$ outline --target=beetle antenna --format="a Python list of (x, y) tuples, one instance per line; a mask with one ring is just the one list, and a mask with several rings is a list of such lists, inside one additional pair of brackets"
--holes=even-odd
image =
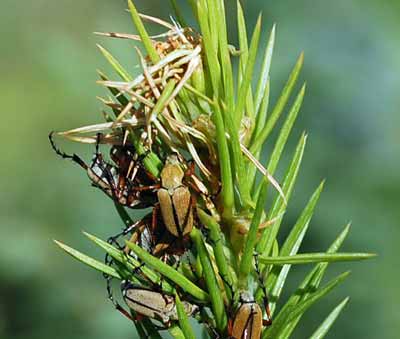
[(136, 222), (123, 229), (123, 231), (115, 235), (110, 237), (107, 239), (107, 243), (117, 246), (119, 249), (123, 249), (123, 245), (122, 247), (118, 242), (118, 240), (119, 238), (129, 234), (143, 222), (144, 221), (140, 220)]
[(86, 170), (88, 169), (88, 167), (84, 161), (78, 156), (74, 153), (75, 154), (70, 155), (60, 150), (56, 145), (53, 138), (54, 131), (51, 131), (48, 137), (51, 145), (56, 154), (63, 158), (64, 159), (71, 159), (71, 160), (79, 165)]

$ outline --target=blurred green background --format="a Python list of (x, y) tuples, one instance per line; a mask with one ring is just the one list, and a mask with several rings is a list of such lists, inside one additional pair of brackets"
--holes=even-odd
[[(99, 41), (133, 69), (137, 59), (130, 43), (125, 41), (110, 41), (91, 35), (93, 31), (133, 32), (124, 0), (87, 0), (78, 2), (41, 0), (29, 1), (2, 0), (0, 15), (0, 91), (2, 120), (1, 124), (0, 211), (0, 338), (134, 338), (131, 325), (117, 313), (107, 301), (102, 277), (63, 254), (51, 241), (57, 238), (100, 259), (102, 254), (79, 233), (84, 229), (102, 237), (118, 231), (122, 226), (109, 199), (91, 187), (85, 173), (73, 164), (59, 159), (50, 149), (47, 137), (49, 130), (63, 130), (101, 120), (101, 105), (95, 98), (104, 91), (96, 83), (96, 67), (111, 72), (94, 44)], [(305, 50), (305, 67), (302, 77), (309, 85), (294, 141), (303, 129), (309, 131), (309, 144), (291, 206), (285, 220), (290, 225), (320, 180), (327, 177), (326, 187), (302, 251), (323, 251), (348, 221), (352, 221), (352, 231), (342, 250), (378, 252), (378, 259), (356, 264), (341, 264), (331, 268), (330, 273), (352, 269), (352, 276), (340, 288), (306, 315), (294, 337), (307, 338), (323, 318), (344, 296), (351, 295), (351, 301), (328, 337), (333, 338), (399, 338), (400, 328), (399, 254), (400, 138), (400, 1), (347, 0), (259, 1), (246, 0), (244, 5), (249, 24), (253, 25), (260, 10), (264, 13), (264, 42), (273, 23), (277, 23), (277, 38), (272, 70), (272, 94), (276, 97), (300, 51)], [(167, 1), (136, 0), (138, 8), (145, 13), (167, 18), (172, 12)], [(63, 142), (62, 147), (89, 156), (92, 148)], [(306, 269), (296, 267), (292, 270), (290, 290), (301, 280)], [(229, 18), (234, 19), (235, 2), (228, 0)], [(231, 40), (235, 42), (234, 26), (230, 26)]]

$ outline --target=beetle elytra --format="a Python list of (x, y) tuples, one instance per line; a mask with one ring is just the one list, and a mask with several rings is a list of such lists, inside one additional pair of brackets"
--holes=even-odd
[[(142, 315), (150, 318), (155, 319), (167, 324), (171, 321), (178, 320), (178, 316), (174, 297), (154, 291), (141, 288), (136, 288), (128, 285), (123, 291), (124, 298), (129, 308)], [(193, 314), (198, 310), (198, 306), (188, 303), (190, 302), (182, 301), (183, 306), (187, 315), (189, 316)]]
[(188, 187), (183, 184), (184, 172), (177, 157), (173, 155), (168, 157), (165, 165), (161, 173), (161, 187), (157, 192), (157, 194), (163, 219), (166, 227), (170, 233), (177, 237), (181, 237), (187, 235), (192, 230), (193, 224), (193, 218), (192, 197)]

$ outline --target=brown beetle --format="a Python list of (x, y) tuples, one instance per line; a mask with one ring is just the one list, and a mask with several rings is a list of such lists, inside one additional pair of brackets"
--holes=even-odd
[[(137, 288), (132, 286), (128, 283), (127, 287), (123, 287), (123, 294), (126, 304), (137, 313), (143, 316), (161, 321), (168, 326), (170, 322), (178, 320), (178, 316), (176, 307), (175, 298), (169, 295), (139, 287)], [(198, 306), (185, 301), (181, 301), (186, 314), (190, 316), (198, 311)]]
[(53, 150), (60, 156), (65, 159), (70, 159), (84, 169), (92, 183), (92, 185), (102, 190), (108, 196), (116, 202), (123, 206), (136, 209), (146, 208), (152, 206), (156, 201), (156, 197), (153, 191), (155, 187), (150, 185), (154, 180), (142, 167), (135, 152), (127, 146), (114, 146), (111, 148), (110, 155), (116, 165), (111, 164), (105, 161), (102, 155), (99, 151), (99, 143), (101, 135), (98, 134), (95, 153), (92, 161), (90, 165), (86, 164), (79, 156), (75, 154), (70, 155), (58, 149), (53, 139), (53, 132), (50, 132), (49, 139)]
[(158, 189), (157, 194), (161, 212), (165, 226), (171, 234), (177, 237), (182, 237), (190, 233), (193, 227), (193, 206), (192, 197), (188, 187), (183, 184), (183, 179), (185, 174), (182, 168), (177, 156), (173, 155), (168, 157), (165, 165), (161, 173), (161, 188)]
[(261, 308), (254, 300), (248, 292), (242, 292), (240, 295), (240, 302), (239, 307), (236, 312), (233, 321), (230, 325), (228, 330), (231, 339), (260, 339), (263, 325), (268, 325), (271, 323), (270, 319), (266, 320), (263, 319), (263, 313)]

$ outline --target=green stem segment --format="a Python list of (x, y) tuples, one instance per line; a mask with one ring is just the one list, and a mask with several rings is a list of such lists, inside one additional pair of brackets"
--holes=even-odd
[(209, 235), (213, 249), (216, 262), (219, 272), (220, 276), (223, 278), (224, 282), (227, 286), (227, 291), (233, 287), (237, 283), (233, 279), (227, 260), (224, 253), (224, 247), (222, 241), (222, 232), (220, 226), (214, 219), (214, 218), (199, 208), (197, 208), (197, 214), (202, 224), (204, 224), (209, 231), (210, 231)]
[(224, 219), (228, 221), (232, 218), (233, 213), (234, 201), (234, 193), (231, 168), (229, 151), (226, 137), (225, 132), (224, 122), (222, 116), (219, 105), (215, 103), (214, 108), (213, 121), (216, 127), (216, 133), (218, 150), (220, 167), (221, 173), (222, 189), (223, 205), (224, 206), (223, 215)]
[(142, 42), (145, 47), (147, 52), (150, 57), (151, 61), (155, 64), (159, 61), (160, 61), (160, 57), (157, 53), (147, 32), (139, 15), (136, 8), (131, 0), (128, 0), (128, 4), (131, 14), (133, 22), (142, 40)]
[(252, 266), (252, 262), (254, 254), (255, 247), (257, 239), (257, 234), (258, 230), (264, 211), (267, 195), (267, 188), (266, 179), (264, 179), (262, 183), (262, 187), (257, 201), (256, 207), (251, 223), (247, 236), (239, 269), (239, 283), (240, 287), (246, 289), (247, 287), (248, 279)]
[(176, 306), (177, 310), (180, 329), (181, 329), (185, 339), (196, 339), (192, 328), (190, 324), (188, 316), (185, 311), (184, 307), (180, 299), (178, 294), (176, 294), (175, 297)]
[(151, 116), (154, 118), (156, 118), (158, 114), (162, 112), (164, 110), (165, 106), (165, 105), (169, 99), (176, 85), (176, 81), (174, 79), (170, 79), (167, 83), (156, 103), (152, 111)]
[(212, 310), (215, 317), (217, 329), (222, 332), (226, 329), (227, 323), (227, 317), (225, 311), (222, 294), (220, 290), (216, 276), (211, 261), (210, 257), (205, 245), (203, 237), (201, 233), (197, 228), (193, 228), (190, 236), (196, 247), (203, 269), (203, 276), (205, 280), (210, 296)]
[(176, 325), (174, 325), (168, 329), (169, 334), (175, 339), (186, 339), (186, 337), (180, 327)]
[(141, 156), (145, 155), (145, 158), (143, 159), (143, 163), (145, 167), (153, 176), (158, 177), (159, 177), (161, 169), (163, 165), (163, 164), (159, 157), (153, 152), (148, 152), (142, 143), (137, 135), (132, 132), (131, 134), (130, 132), (130, 139), (134, 146), (138, 155)]

